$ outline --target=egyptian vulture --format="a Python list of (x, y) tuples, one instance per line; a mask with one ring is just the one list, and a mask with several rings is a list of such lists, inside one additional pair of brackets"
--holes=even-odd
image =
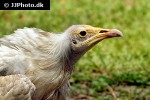
[(48, 32), (35, 28), (25, 28), (16, 30), (13, 34), (7, 35), (0, 39), (0, 100), (67, 100), (69, 95), (68, 90), (69, 92), (69, 80), (70, 76), (73, 71), (75, 63), (79, 60), (80, 57), (96, 44), (102, 40), (107, 38), (118, 37), (122, 36), (122, 34), (119, 30), (115, 29), (105, 29), (101, 28), (93, 27), (89, 25), (73, 25), (61, 34), (56, 34)]

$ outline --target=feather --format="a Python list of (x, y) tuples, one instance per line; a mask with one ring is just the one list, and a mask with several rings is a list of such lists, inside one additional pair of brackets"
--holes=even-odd
[(35, 86), (34, 85), (30, 80), (29, 78), (24, 75), (19, 75), (20, 74), (16, 75), (11, 75), (0, 77), (0, 100), (32, 100), (32, 98), (34, 94), (35, 90)]
[[(66, 73), (65, 70), (66, 67), (64, 63), (66, 59), (69, 46), (68, 44), (64, 44), (66, 43), (69, 43), (68, 38), (65, 34), (56, 34), (45, 32), (39, 29), (33, 28), (26, 28), (22, 29), (19, 29), (15, 31), (15, 33), (6, 36), (0, 39), (0, 75), (6, 76), (7, 75), (17, 74), (21, 74), (25, 75), (30, 78), (30, 79), (35, 86), (36, 88), (35, 95), (37, 96), (32, 97), (36, 100), (41, 100), (45, 95), (45, 94), (49, 95), (54, 93), (55, 95), (54, 91), (58, 89), (60, 87), (69, 79), (70, 75), (70, 74)], [(62, 48), (66, 47), (65, 48), (67, 49), (60, 49)], [(67, 41), (64, 43), (64, 42), (62, 41)]]

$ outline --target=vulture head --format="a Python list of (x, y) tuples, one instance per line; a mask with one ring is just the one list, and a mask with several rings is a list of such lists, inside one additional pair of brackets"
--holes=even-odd
[[(70, 61), (71, 59), (72, 63), (74, 63), (85, 53), (95, 45), (101, 41), (108, 38), (119, 37), (123, 36), (122, 32), (118, 31), (120, 30), (114, 29), (109, 29), (99, 28), (88, 25), (74, 25), (70, 27), (65, 31), (65, 33), (69, 39), (70, 43), (69, 41), (70, 49)], [(64, 43), (65, 45), (65, 42)]]

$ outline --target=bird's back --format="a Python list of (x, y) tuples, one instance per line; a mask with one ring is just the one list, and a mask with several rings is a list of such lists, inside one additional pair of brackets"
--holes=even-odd
[(41, 52), (37, 48), (44, 45), (48, 40), (48, 33), (45, 32), (39, 29), (33, 28), (26, 28), (22, 29), (19, 29), (15, 31), (16, 32), (10, 35), (7, 35), (0, 39), (0, 76), (3, 76), (11, 74), (25, 74), (26, 69), (30, 67), (32, 67), (32, 58), (36, 58), (36, 56), (39, 56), (38, 52)]

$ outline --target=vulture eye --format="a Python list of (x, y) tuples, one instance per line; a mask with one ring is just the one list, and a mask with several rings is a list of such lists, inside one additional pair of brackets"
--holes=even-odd
[(81, 31), (80, 34), (81, 36), (85, 36), (86, 35), (86, 31)]

